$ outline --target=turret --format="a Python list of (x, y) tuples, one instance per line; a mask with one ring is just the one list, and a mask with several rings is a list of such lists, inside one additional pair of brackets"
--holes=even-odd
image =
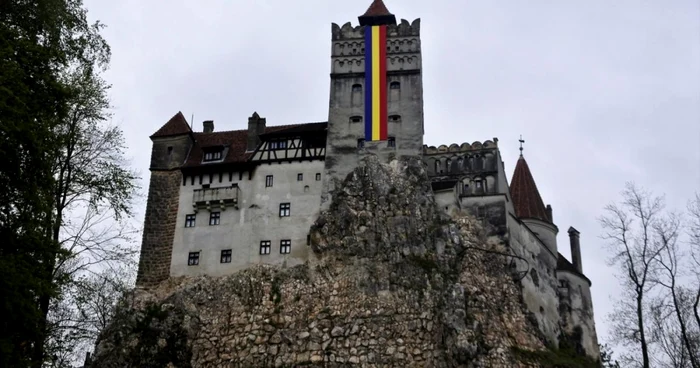
[(552, 209), (551, 205), (545, 206), (543, 201), (540, 195), (528, 165), (521, 153), (514, 172), (510, 189), (516, 216), (528, 226), (552, 253), (555, 257), (558, 253), (556, 239), (558, 229), (552, 220)]
[(194, 142), (191, 129), (181, 112), (177, 112), (172, 118), (150, 137), (153, 143), (152, 148), (150, 168), (151, 172), (144, 225), (140, 259), (136, 285), (141, 287), (154, 285), (168, 278), (172, 254), (175, 226), (178, 209), (179, 191), (182, 184), (182, 176), (180, 168), (185, 161)]

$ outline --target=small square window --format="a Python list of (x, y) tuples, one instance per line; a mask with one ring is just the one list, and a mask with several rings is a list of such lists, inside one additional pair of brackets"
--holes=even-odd
[(297, 176), (297, 181), (303, 181), (303, 173), (298, 173)]
[(188, 266), (194, 266), (199, 264), (199, 262), (200, 252), (190, 252), (188, 258)]
[(290, 215), (290, 207), (291, 207), (290, 203), (281, 203), (280, 206), (280, 211), (279, 213), (280, 217), (289, 217)]
[(187, 216), (186, 214), (185, 227), (187, 228), (196, 226), (195, 225), (196, 214), (188, 214)]
[(266, 241), (260, 241), (260, 254), (262, 255), (266, 255), (270, 254), (271, 245), (271, 241), (264, 240)]
[(210, 214), (209, 225), (219, 225), (220, 223), (220, 212), (211, 212)]
[(280, 245), (280, 253), (283, 254), (289, 254), (291, 251), (291, 240), (281, 240)]
[(364, 148), (365, 144), (365, 139), (358, 139), (357, 142), (357, 148)]
[(387, 143), (388, 147), (395, 148), (396, 146), (396, 142), (394, 137), (389, 137)]
[(321, 179), (321, 175), (320, 173), (316, 173), (315, 178), (316, 181), (320, 181)]
[(221, 256), (220, 263), (231, 263), (232, 257), (232, 250), (228, 249), (226, 250), (222, 250), (221, 252)]
[(273, 185), (273, 175), (267, 175), (266, 178), (265, 186), (268, 187), (272, 187)]

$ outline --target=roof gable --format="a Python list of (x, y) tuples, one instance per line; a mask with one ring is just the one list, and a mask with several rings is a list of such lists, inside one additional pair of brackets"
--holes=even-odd
[(184, 116), (181, 112), (178, 112), (166, 123), (157, 131), (150, 138), (187, 134), (191, 132), (191, 129)]

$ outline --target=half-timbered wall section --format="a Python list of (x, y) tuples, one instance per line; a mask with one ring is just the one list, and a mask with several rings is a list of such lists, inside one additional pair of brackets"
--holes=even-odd
[(251, 161), (258, 163), (287, 161), (287, 162), (311, 160), (322, 160), (325, 158), (326, 142), (326, 131), (327, 123), (310, 123), (297, 127), (284, 130), (279, 132), (269, 133), (260, 136), (262, 143), (255, 151), (252, 156)]

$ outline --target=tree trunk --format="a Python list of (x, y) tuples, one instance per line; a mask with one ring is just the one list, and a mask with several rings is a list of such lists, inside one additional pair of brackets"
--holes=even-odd
[(649, 357), (648, 349), (644, 330), (643, 309), (642, 300), (643, 302), (643, 291), (637, 293), (637, 308), (638, 326), (640, 334), (640, 338), (642, 354), (643, 364), (643, 368), (650, 368)]

